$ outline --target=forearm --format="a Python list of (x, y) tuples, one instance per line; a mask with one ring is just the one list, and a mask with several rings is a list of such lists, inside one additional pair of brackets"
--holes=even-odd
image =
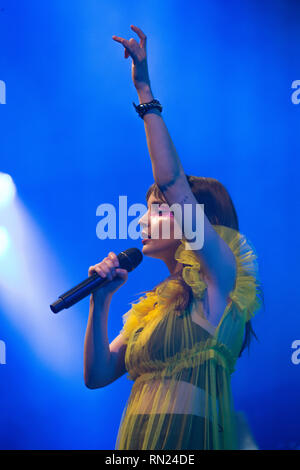
[(111, 296), (102, 296), (98, 295), (96, 301), (92, 295), (90, 298), (90, 303), (89, 316), (86, 331), (84, 345), (84, 378), (85, 384), (91, 388), (94, 386), (101, 386), (101, 383), (104, 382), (109, 371), (110, 359), (111, 356), (110, 351), (107, 330), (108, 314), (111, 301)]
[[(163, 186), (184, 175), (184, 171), (174, 145), (171, 138), (166, 125), (159, 110), (155, 109), (146, 113), (143, 117), (147, 141), (148, 150), (151, 158), (153, 174), (155, 182), (160, 186)], [(150, 87), (146, 87), (143, 89), (137, 91), (140, 103), (150, 102), (154, 98)]]

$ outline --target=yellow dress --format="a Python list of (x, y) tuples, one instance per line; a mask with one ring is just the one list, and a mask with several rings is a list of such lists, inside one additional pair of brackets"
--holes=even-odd
[[(207, 287), (203, 279), (199, 259), (192, 250), (187, 250), (183, 239), (176, 252), (175, 259), (184, 265), (182, 276), (185, 282), (193, 289), (193, 299), (189, 308), (181, 312), (176, 309), (176, 299), (180, 293), (180, 284), (175, 280), (169, 280), (159, 285), (155, 291), (149, 292), (139, 299), (123, 317), (124, 326), (121, 332), (127, 345), (125, 361), (128, 378), (134, 381), (131, 392), (122, 416), (115, 448), (119, 450), (132, 449), (152, 450), (215, 449), (238, 449), (238, 444), (230, 379), (244, 339), (245, 324), (262, 306), (261, 290), (258, 275), (257, 257), (254, 248), (244, 235), (233, 229), (219, 225), (213, 225), (216, 231), (230, 247), (235, 256), (237, 268), (235, 287), (229, 294), (229, 300), (218, 326), (214, 327), (205, 317), (198, 301), (203, 299)], [(195, 307), (199, 311), (195, 317)]]

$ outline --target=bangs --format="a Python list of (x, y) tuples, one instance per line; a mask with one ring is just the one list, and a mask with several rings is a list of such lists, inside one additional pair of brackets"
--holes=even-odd
[(166, 203), (166, 199), (164, 198), (163, 194), (158, 187), (156, 183), (153, 183), (148, 190), (146, 194), (146, 200), (148, 203), (148, 200), (152, 194), (155, 198), (163, 203)]

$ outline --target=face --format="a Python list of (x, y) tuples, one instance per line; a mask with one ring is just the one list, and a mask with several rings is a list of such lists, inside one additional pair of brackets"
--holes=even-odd
[[(174, 259), (174, 254), (180, 243), (180, 239), (175, 237), (176, 233), (174, 229), (177, 224), (174, 215), (165, 201), (158, 200), (152, 193), (147, 202), (148, 210), (139, 221), (141, 227), (143, 238), (143, 246), (142, 253), (148, 256), (166, 261)], [(156, 203), (156, 206), (150, 206)]]

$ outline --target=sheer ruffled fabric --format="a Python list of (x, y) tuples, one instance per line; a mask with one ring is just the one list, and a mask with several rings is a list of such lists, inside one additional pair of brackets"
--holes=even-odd
[(125, 360), (128, 378), (134, 381), (130, 396), (123, 413), (116, 443), (116, 449), (146, 449), (150, 450), (169, 449), (238, 449), (238, 440), (230, 381), (243, 341), (246, 322), (260, 309), (262, 302), (258, 271), (257, 256), (253, 247), (243, 234), (226, 226), (213, 225), (216, 231), (230, 247), (235, 257), (237, 270), (235, 286), (228, 296), (228, 302), (218, 326), (214, 327), (203, 315), (202, 303), (207, 287), (203, 279), (200, 260), (193, 251), (186, 249), (185, 241), (181, 241), (174, 258), (184, 265), (182, 276), (193, 292), (193, 299), (188, 308), (183, 311), (178, 311), (179, 300), (183, 287), (176, 279), (168, 280), (139, 299), (123, 317), (124, 326), (121, 332), (127, 345)]

